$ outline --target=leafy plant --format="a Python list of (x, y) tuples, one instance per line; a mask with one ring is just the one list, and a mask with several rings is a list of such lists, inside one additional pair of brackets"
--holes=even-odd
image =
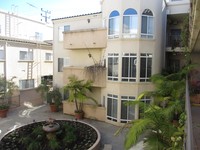
[(55, 88), (51, 90), (47, 93), (47, 102), (50, 104), (55, 104), (58, 108), (62, 103), (62, 96), (59, 90), (59, 88)]
[(8, 81), (5, 77), (1, 76), (0, 77), (0, 101), (1, 99), (0, 106), (0, 110), (2, 109), (9, 108), (8, 99), (11, 98), (14, 92), (14, 91), (18, 89), (18, 87), (13, 80), (17, 77), (14, 77), (9, 80)]
[(92, 92), (92, 81), (88, 80), (87, 81), (81, 80), (80, 80), (74, 75), (69, 77), (69, 82), (64, 88), (67, 90), (69, 90), (69, 101), (73, 101), (75, 104), (76, 109), (75, 112), (83, 112), (83, 104), (85, 101), (90, 99), (91, 100), (96, 104), (98, 104), (95, 99), (87, 95), (88, 92)]
[[(146, 149), (151, 150), (183, 150), (184, 129), (184, 125), (186, 117), (184, 114), (185, 107), (184, 102), (185, 104), (185, 79), (187, 73), (191, 71), (193, 65), (188, 65), (181, 70), (177, 73), (167, 75), (167, 76), (159, 74), (152, 76), (151, 80), (154, 83), (155, 87), (154, 91), (147, 91), (141, 94), (135, 101), (129, 104), (135, 105), (145, 105), (140, 100), (145, 96), (149, 96), (153, 98), (152, 103), (148, 104), (144, 107), (142, 106), (143, 110), (142, 118), (130, 122), (123, 127), (119, 129), (116, 133), (117, 134), (123, 129), (127, 127), (129, 129), (125, 141), (125, 149), (130, 149), (133, 145), (137, 143), (141, 136), (145, 136), (144, 145)], [(177, 125), (172, 121), (175, 119), (177, 120)]]
[(43, 99), (43, 100), (47, 100), (47, 94), (49, 91), (51, 87), (47, 84), (47, 81), (43, 80), (45, 81), (41, 81), (43, 82), (36, 88), (36, 91), (40, 93), (40, 94)]

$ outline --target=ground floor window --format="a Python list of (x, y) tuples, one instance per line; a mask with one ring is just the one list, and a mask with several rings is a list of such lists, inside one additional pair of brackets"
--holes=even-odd
[(151, 97), (147, 96), (144, 96), (141, 100), (142, 103), (141, 104), (139, 108), (139, 118), (143, 118), (143, 116), (144, 118), (143, 113), (150, 104), (152, 100), (151, 101)]
[(133, 101), (135, 98), (134, 96), (121, 96), (121, 115), (120, 122), (122, 123), (126, 123), (130, 121), (135, 119), (135, 106), (128, 104), (127, 102)]
[(118, 100), (118, 96), (116, 95), (108, 94), (107, 97), (107, 119), (110, 120), (117, 122), (117, 110), (118, 104), (117, 106)]
[(34, 88), (34, 79), (26, 79), (24, 80), (19, 80), (19, 88), (22, 89), (27, 89)]

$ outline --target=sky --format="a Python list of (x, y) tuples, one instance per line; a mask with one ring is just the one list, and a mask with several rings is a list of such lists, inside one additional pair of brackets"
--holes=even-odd
[[(67, 16), (71, 16), (85, 14), (97, 12), (101, 11), (100, 0), (0, 0), (0, 10), (1, 10), (12, 13), (22, 16), (29, 17), (35, 20), (39, 20), (43, 19), (44, 22), (44, 17), (40, 17), (45, 15), (45, 11), (51, 12), (52, 13), (47, 13), (48, 16), (50, 16), (50, 20), (52, 19), (65, 17)], [(44, 10), (44, 11), (41, 11), (41, 7)]]

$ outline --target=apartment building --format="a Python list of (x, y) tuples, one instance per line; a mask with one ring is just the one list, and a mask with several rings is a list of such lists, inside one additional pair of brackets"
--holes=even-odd
[(52, 30), (53, 32), (52, 26), (47, 24), (29, 19), (18, 15), (14, 13), (0, 11), (0, 75), (4, 75), (7, 79), (11, 79), (12, 77), (16, 77), (14, 80), (21, 90), (31, 89), (37, 87), (41, 82), (41, 78), (52, 79), (53, 71), (53, 58), (52, 43), (53, 35)]
[[(94, 81), (93, 88), (93, 92), (92, 96), (101, 104), (105, 107), (105, 121), (114, 124), (118, 124), (125, 123), (131, 120), (139, 118), (139, 109), (136, 105), (134, 108), (124, 104), (124, 102), (135, 100), (141, 92), (154, 89), (150, 79), (153, 74), (160, 73), (165, 66), (176, 70), (181, 68), (184, 63), (182, 46), (180, 44), (180, 36), (184, 18), (189, 15), (190, 7), (190, 0), (172, 0), (168, 1), (154, 0), (124, 0), (114, 1), (116, 0), (102, 0), (101, 5), (102, 11), (95, 13), (53, 19), (53, 23), (54, 39), (53, 43), (54, 59), (54, 78), (53, 83), (55, 86), (62, 87), (68, 83), (68, 77), (73, 74), (80, 79), (89, 79)], [(146, 103), (151, 103), (151, 98), (145, 97), (141, 100)]]

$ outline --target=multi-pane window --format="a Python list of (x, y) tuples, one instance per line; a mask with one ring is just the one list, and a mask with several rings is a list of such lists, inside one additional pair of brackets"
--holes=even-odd
[(4, 60), (5, 59), (5, 55), (4, 50), (0, 49), (0, 60)]
[(153, 38), (154, 34), (154, 23), (153, 14), (151, 10), (147, 9), (146, 8), (142, 14), (142, 21), (141, 26), (142, 24), (141, 29), (141, 37), (144, 38)]
[(134, 9), (129, 8), (129, 9), (126, 10), (123, 15), (123, 37), (136, 37), (137, 33), (138, 25), (137, 27), (138, 23), (138, 18), (136, 10)]
[(19, 80), (19, 88), (22, 89), (27, 89), (34, 88), (34, 79), (27, 79), (25, 80)]
[(64, 57), (66, 58), (58, 58), (58, 72), (63, 72), (63, 67), (65, 67), (69, 66), (70, 61), (69, 57)]
[(152, 72), (152, 54), (148, 53), (141, 53), (140, 58), (140, 82), (149, 82), (150, 80), (150, 79)]
[(118, 96), (116, 95), (108, 94), (107, 97), (107, 119), (112, 120), (116, 122), (117, 122), (117, 108)]
[(22, 60), (33, 60), (33, 52), (32, 51), (28, 52), (30, 51), (20, 51), (20, 57), (19, 55), (21, 61)]
[(127, 122), (135, 119), (135, 106), (133, 106), (127, 103), (128, 102), (132, 101), (136, 98), (133, 96), (121, 96), (121, 120), (120, 118), (121, 123), (127, 123)]
[(52, 61), (53, 60), (53, 56), (52, 53), (45, 53), (45, 60), (48, 61)]
[(135, 82), (136, 80), (136, 69), (137, 55), (133, 53), (124, 53), (122, 57), (122, 75), (121, 79), (122, 81), (131, 82)]
[(116, 11), (112, 11), (109, 17), (109, 27), (108, 34), (109, 36), (107, 37), (112, 38), (118, 38), (119, 36), (119, 12), (115, 10)]
[(118, 81), (118, 66), (119, 54), (115, 53), (109, 53), (108, 56), (108, 80)]

